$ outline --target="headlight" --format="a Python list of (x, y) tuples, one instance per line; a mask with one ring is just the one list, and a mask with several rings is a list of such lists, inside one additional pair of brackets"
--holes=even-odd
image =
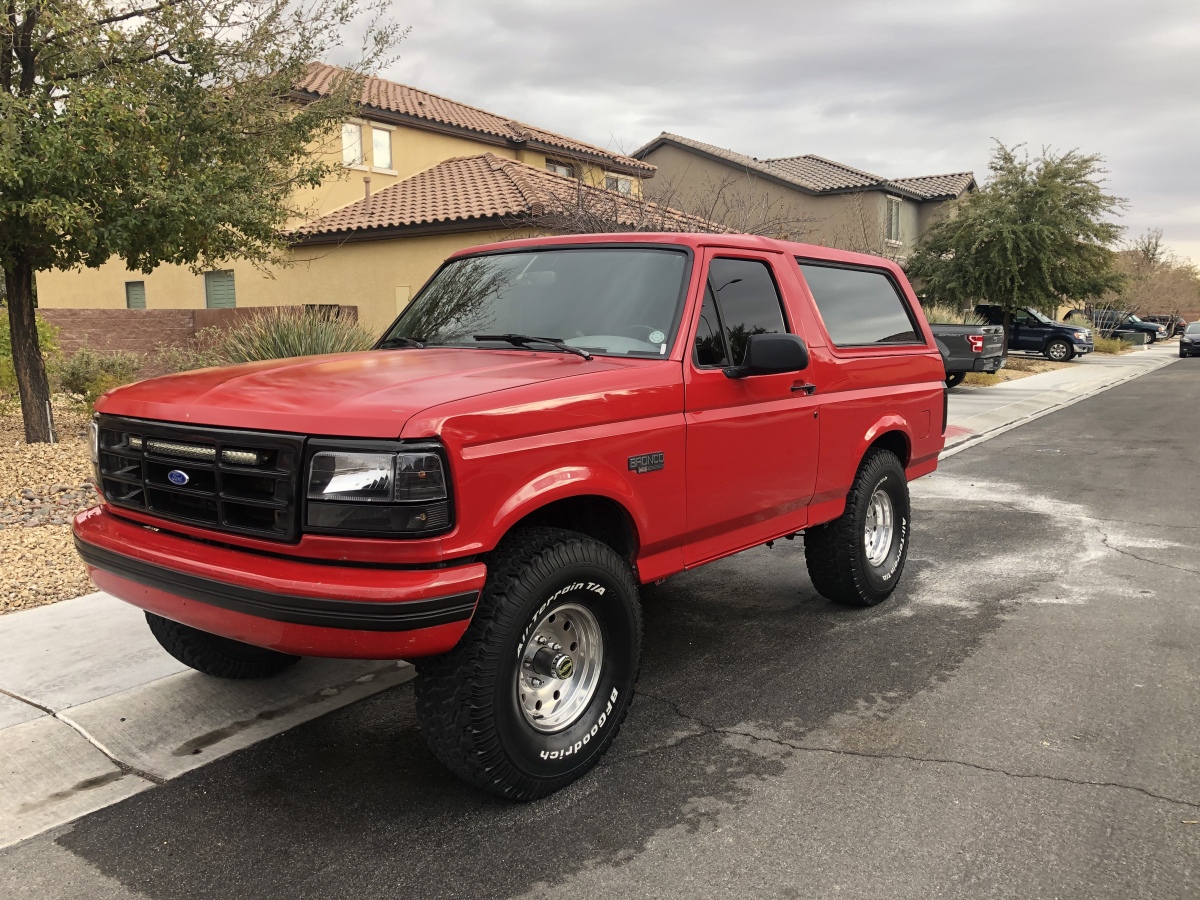
[(90, 456), (93, 466), (98, 467), (99, 463), (99, 428), (97, 422), (94, 420), (89, 423), (89, 434)]
[(307, 501), (306, 524), (309, 530), (359, 534), (430, 533), (445, 530), (451, 521), (447, 479), (442, 457), (436, 450), (417, 450), (413, 452), (376, 452), (379, 443), (361, 451), (346, 449), (320, 450), (312, 455), (307, 475)]
[(1087, 340), (1090, 336), (1089, 332), (1085, 331), (1077, 331), (1072, 334), (1078, 340)]

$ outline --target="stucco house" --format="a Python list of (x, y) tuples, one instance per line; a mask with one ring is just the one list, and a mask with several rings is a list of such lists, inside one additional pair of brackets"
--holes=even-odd
[[(522, 234), (543, 233), (546, 209), (573, 196), (601, 197), (616, 221), (627, 219), (630, 228), (647, 207), (639, 201), (642, 181), (654, 175), (653, 165), (380, 77), (364, 81), (359, 114), (312, 151), (341, 161), (341, 175), (296, 197), (309, 215), (293, 224), (294, 243), (288, 254), (290, 264), (264, 272), (238, 261), (200, 275), (180, 266), (161, 266), (149, 275), (130, 271), (116, 258), (98, 269), (40, 272), (37, 283), (39, 306), (46, 308), (217, 308), (313, 304), (357, 305), (359, 320), (381, 332), (448, 254), (461, 248)], [(314, 64), (294, 91), (297, 102), (328, 92), (342, 70), (330, 65)]]
[(631, 154), (636, 159), (656, 166), (655, 180), (645, 185), (646, 195), (688, 212), (703, 211), (710, 217), (724, 221), (748, 218), (751, 229), (755, 219), (787, 223), (787, 238), (902, 260), (911, 252), (924, 228), (944, 211), (947, 203), (978, 187), (972, 172), (889, 179), (814, 155), (760, 159), (666, 131)]

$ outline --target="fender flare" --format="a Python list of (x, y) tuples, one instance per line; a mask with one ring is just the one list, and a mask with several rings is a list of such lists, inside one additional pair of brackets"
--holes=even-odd
[(540, 509), (555, 502), (573, 497), (594, 496), (611, 501), (627, 515), (633, 528), (635, 541), (640, 545), (640, 535), (645, 533), (648, 518), (644, 506), (630, 486), (614, 469), (604, 466), (585, 465), (558, 467), (535, 476), (510, 495), (494, 514), (490, 530), (492, 534), (504, 535), (521, 520)]
[(866, 432), (861, 440), (857, 449), (857, 461), (861, 462), (869, 447), (881, 436), (890, 432), (898, 432), (903, 435), (906, 445), (905, 457), (901, 461), (903, 465), (907, 466), (911, 458), (914, 441), (912, 430), (907, 420), (901, 415), (897, 413), (888, 413), (878, 419)]

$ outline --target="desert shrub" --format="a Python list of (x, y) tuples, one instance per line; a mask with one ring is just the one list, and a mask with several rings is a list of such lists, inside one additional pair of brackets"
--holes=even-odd
[[(18, 387), (13, 363), (8, 310), (6, 306), (0, 304), (0, 401), (16, 396)], [(38, 317), (37, 324), (39, 345), (45, 359), (52, 360), (58, 351), (56, 340), (58, 329)]]
[(219, 333), (213, 340), (212, 351), (217, 359), (226, 364), (365, 350), (373, 346), (377, 337), (365, 327), (349, 319), (311, 311), (273, 307)]
[(139, 354), (128, 352), (103, 353), (84, 348), (53, 366), (53, 373), (57, 378), (61, 390), (82, 398), (89, 406), (103, 392), (135, 380), (143, 365), (143, 359)]
[(935, 303), (922, 308), (928, 322), (939, 324), (968, 325), (983, 325), (987, 322), (972, 310), (964, 309), (945, 304)]
[(1099, 330), (1093, 333), (1094, 346), (1095, 352), (1109, 354), (1118, 354), (1130, 351), (1132, 348), (1132, 344), (1115, 337), (1101, 337)]
[(183, 347), (171, 346), (161, 346), (146, 358), (146, 370), (154, 374), (178, 373), (197, 369), (225, 365), (226, 361), (215, 349), (220, 337), (220, 330), (215, 328), (207, 328), (198, 333), (193, 340)]

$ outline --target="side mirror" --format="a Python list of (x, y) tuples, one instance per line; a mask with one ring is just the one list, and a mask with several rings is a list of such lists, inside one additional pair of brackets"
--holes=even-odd
[(740, 378), (749, 376), (797, 372), (807, 368), (809, 364), (809, 355), (806, 345), (800, 337), (792, 334), (774, 333), (770, 334), (752, 334), (747, 337), (745, 357), (742, 365), (723, 369), (727, 378)]

